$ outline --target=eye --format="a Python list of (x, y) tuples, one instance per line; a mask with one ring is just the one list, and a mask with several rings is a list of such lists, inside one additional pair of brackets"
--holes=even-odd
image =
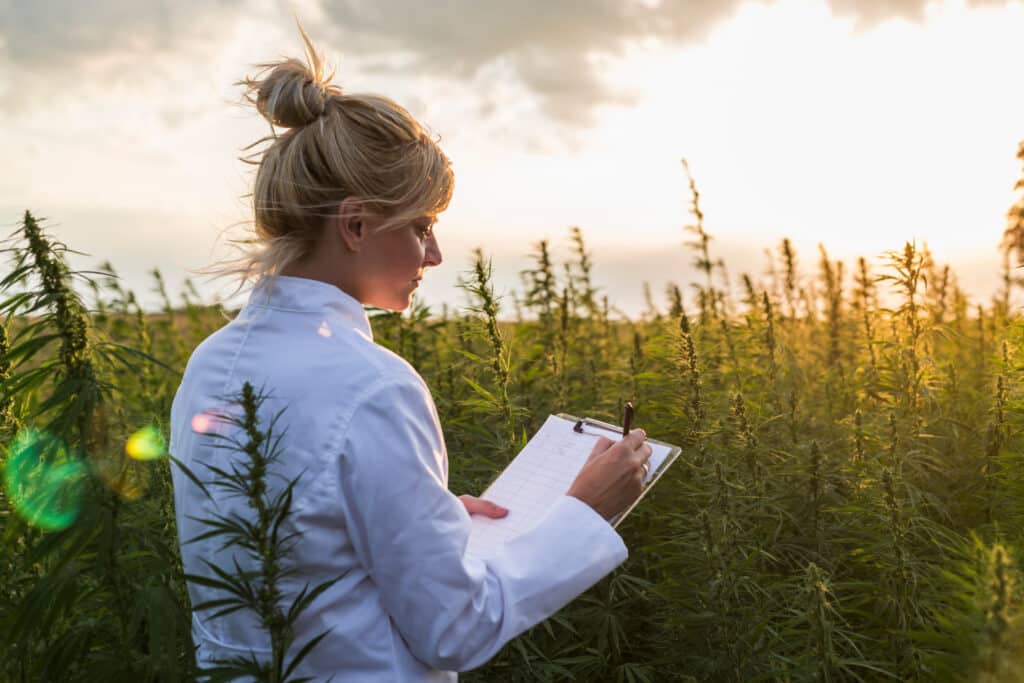
[(428, 222), (427, 221), (416, 223), (415, 228), (419, 236), (424, 240), (429, 239), (433, 236), (433, 222)]

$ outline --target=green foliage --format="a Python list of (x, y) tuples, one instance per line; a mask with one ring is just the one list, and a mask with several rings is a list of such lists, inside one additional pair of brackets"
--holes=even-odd
[[(2, 455), (6, 486), (2, 514), (3, 561), (0, 570), (6, 599), (0, 602), (0, 629), (4, 651), (0, 663), (0, 676), (8, 680), (113, 681), (175, 681), (189, 678), (193, 669), (187, 605), (169, 502), (170, 492), (165, 461), (149, 467), (124, 456), (124, 439), (154, 416), (143, 414), (127, 380), (152, 361), (142, 352), (98, 332), (71, 281), (84, 275), (70, 271), (65, 260), (66, 248), (49, 240), (34, 217), (26, 212), (16, 241), (7, 251), (12, 269), (0, 284), (0, 306), (12, 335), (1, 358), (0, 404), (13, 408), (6, 434), (21, 426), (16, 437), (4, 439)], [(133, 504), (147, 484), (157, 505)], [(157, 366), (165, 383), (176, 383), (177, 377)], [(29, 504), (33, 512), (24, 517), (12, 511)], [(45, 521), (46, 533), (23, 520)]]
[[(467, 307), (432, 311), (417, 301), (403, 314), (372, 312), (375, 339), (412, 362), (433, 390), (449, 451), (451, 490), (479, 494), (550, 412), (571, 412), (614, 422), (625, 399), (637, 405), (637, 423), (651, 434), (684, 447), (681, 459), (621, 528), (632, 554), (626, 564), (561, 612), (510, 643), (492, 662), (462, 677), (468, 681), (1023, 681), (1020, 570), (1024, 524), (1023, 387), (1024, 322), (1012, 309), (1013, 277), (992, 303), (969, 302), (952, 271), (915, 243), (847, 270), (821, 247), (814, 273), (800, 271), (801, 259), (788, 239), (770, 253), (766, 278), (743, 274), (732, 293), (691, 178), (692, 201), (687, 235), (698, 275), (691, 288), (673, 285), (638, 321), (614, 311), (591, 277), (596, 271), (579, 229), (572, 229), (565, 261), (547, 241), (534, 246), (513, 322), (494, 292), (489, 261), (477, 250), (463, 281)], [(84, 470), (78, 516), (66, 529), (45, 532), (24, 522), (8, 490), (0, 501), (1, 680), (172, 681), (195, 679), (185, 582), (178, 555), (167, 460), (136, 462), (123, 456), (124, 439), (144, 425), (162, 430), (189, 351), (225, 321), (219, 306), (203, 306), (190, 284), (175, 308), (162, 276), (153, 274), (162, 309), (145, 315), (112, 275), (93, 281), (91, 311), (76, 293), (61, 245), (50, 242), (28, 214), (9, 251), (12, 269), (0, 284), (0, 425), (5, 463), (18, 436), (33, 428), (51, 435)], [(289, 612), (275, 586), (287, 565), (282, 554), (257, 561), (258, 575), (213, 574), (229, 601), (196, 609), (248, 609), (260, 614), (279, 655), (249, 671), (264, 680), (286, 679), (287, 630), (278, 628)], [(211, 532), (233, 533), (239, 549), (266, 546), (289, 504), (288, 489), (271, 493), (257, 485), (272, 452), (272, 426), (242, 425), (238, 444), (250, 464), (213, 473), (214, 481), (252, 499), (266, 537), (241, 538), (242, 527), (225, 518)]]

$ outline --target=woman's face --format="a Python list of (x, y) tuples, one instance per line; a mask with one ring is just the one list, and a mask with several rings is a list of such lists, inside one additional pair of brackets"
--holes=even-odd
[(442, 260), (440, 249), (433, 231), (433, 218), (423, 217), (400, 227), (385, 231), (373, 232), (364, 242), (360, 257), (363, 280), (361, 284), (362, 303), (389, 310), (400, 311), (407, 308), (426, 268), (439, 265)]

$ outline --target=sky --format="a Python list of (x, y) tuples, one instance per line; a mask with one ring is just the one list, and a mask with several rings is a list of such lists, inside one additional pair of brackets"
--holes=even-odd
[(569, 257), (569, 227), (580, 226), (593, 256), (595, 281), (617, 309), (634, 316), (642, 309), (645, 281), (663, 306), (665, 285), (698, 282), (685, 242), (690, 196), (680, 160), (686, 157), (696, 181), (714, 258), (723, 258), (734, 280), (744, 271), (763, 283), (772, 251), (784, 236), (792, 239), (805, 272), (813, 272), (819, 242), (837, 259), (873, 258), (915, 239), (958, 273), (962, 287), (977, 300), (989, 297), (998, 285), (1000, 239), (1022, 170), (1015, 151), (1024, 137), (1024, 89), (1019, 88), (1019, 39), (1024, 32), (1022, 0), (762, 0), (521, 0), (517, 2), (460, 0), (185, 0), (126, 3), (116, 0), (0, 0), (0, 146), (7, 162), (0, 178), (0, 227), (13, 231), (26, 208), (46, 219), (52, 234), (88, 256), (75, 259), (84, 268), (108, 259), (143, 302), (156, 303), (147, 272), (158, 267), (174, 292), (190, 276), (206, 296), (231, 292), (233, 283), (205, 281), (194, 271), (230, 254), (228, 242), (245, 231), (252, 171), (238, 160), (245, 146), (270, 132), (262, 118), (240, 102), (239, 78), (256, 73), (258, 63), (303, 53), (296, 17), (337, 72), (333, 81), (346, 91), (383, 93), (404, 105), (438, 136), (456, 171), (455, 197), (436, 228), (445, 261), (427, 274), (419, 293), (429, 305), (465, 303), (455, 284), (477, 246), (493, 259), (496, 286), (509, 310), (534, 243), (546, 238), (559, 262)]

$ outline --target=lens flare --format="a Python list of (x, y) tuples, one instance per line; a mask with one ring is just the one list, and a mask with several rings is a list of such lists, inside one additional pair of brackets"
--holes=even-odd
[(60, 439), (52, 435), (32, 429), (26, 429), (19, 433), (11, 445), (4, 471), (4, 484), (7, 495), (16, 511), (30, 524), (46, 531), (57, 531), (68, 527), (74, 522), (80, 511), (82, 494), (87, 470), (84, 464), (71, 453)]
[(206, 413), (197, 413), (192, 417), (191, 424), (192, 430), (197, 433), (204, 434), (209, 432), (213, 426), (214, 420), (210, 414)]
[(166, 443), (160, 431), (154, 426), (150, 425), (138, 430), (130, 436), (126, 443), (125, 451), (132, 459), (145, 461), (158, 459), (166, 455)]
[(198, 434), (213, 434), (222, 432), (226, 427), (230, 427), (234, 418), (232, 414), (237, 412), (237, 407), (230, 405), (226, 405), (208, 409), (201, 412), (195, 413), (191, 419), (190, 424), (193, 431)]

